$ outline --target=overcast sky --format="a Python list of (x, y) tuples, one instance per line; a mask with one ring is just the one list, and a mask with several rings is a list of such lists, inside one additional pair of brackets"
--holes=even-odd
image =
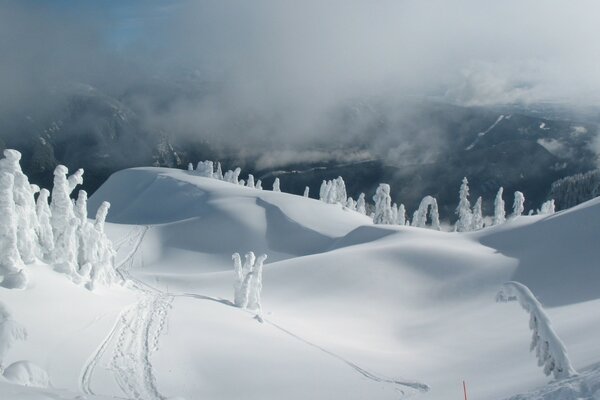
[(313, 130), (317, 117), (334, 105), (351, 98), (374, 96), (435, 96), (466, 105), (488, 105), (521, 102), (558, 101), (582, 104), (596, 104), (600, 90), (600, 3), (596, 0), (511, 0), (495, 1), (473, 0), (407, 1), (397, 0), (76, 0), (2, 0), (0, 6), (0, 112), (9, 112), (33, 104), (44, 105), (39, 93), (42, 88), (64, 81), (85, 82), (118, 94), (132, 84), (154, 77), (193, 72), (199, 79), (219, 83), (225, 94), (217, 105), (184, 104), (162, 120), (192, 126), (209, 123), (210, 118), (225, 120), (231, 110), (249, 110), (258, 114), (286, 115), (287, 125), (304, 132)]

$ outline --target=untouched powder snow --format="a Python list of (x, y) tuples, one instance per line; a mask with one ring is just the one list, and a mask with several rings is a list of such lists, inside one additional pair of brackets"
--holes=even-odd
[[(514, 400), (597, 399), (600, 355), (600, 323), (597, 261), (600, 257), (600, 199), (551, 216), (519, 217), (506, 223), (472, 233), (450, 233), (413, 227), (373, 225), (368, 217), (338, 205), (279, 192), (263, 191), (199, 176), (192, 171), (157, 168), (136, 168), (115, 173), (89, 200), (88, 208), (93, 211), (105, 200), (112, 204), (105, 229), (117, 251), (117, 273), (127, 282), (124, 286), (100, 287), (90, 292), (43, 265), (30, 266), (30, 287), (24, 291), (0, 289), (0, 298), (11, 310), (12, 317), (28, 330), (28, 340), (12, 346), (6, 363), (27, 359), (47, 370), (52, 389), (24, 388), (0, 381), (0, 398), (39, 399), (76, 398), (77, 392), (92, 400), (102, 396), (149, 400), (174, 398), (195, 399), (463, 399), (462, 380), (467, 383), (470, 398), (487, 400), (509, 398)], [(497, 304), (494, 296), (505, 282), (513, 280), (527, 285), (539, 299), (580, 375), (566, 381), (549, 383), (529, 349), (528, 316), (515, 303)], [(231, 254), (268, 254), (262, 273), (261, 314), (233, 306), (235, 276)], [(571, 397), (556, 395), (567, 389), (576, 394)]]

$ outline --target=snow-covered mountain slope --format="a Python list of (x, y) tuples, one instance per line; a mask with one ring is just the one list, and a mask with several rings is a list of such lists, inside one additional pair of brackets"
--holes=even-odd
[[(506, 224), (470, 234), (448, 233), (408, 227), (373, 226), (368, 218), (338, 206), (283, 193), (256, 190), (169, 169), (141, 168), (122, 171), (112, 176), (88, 202), (92, 211), (105, 199), (112, 203), (106, 229), (116, 245), (118, 271), (130, 282), (123, 287), (99, 288), (91, 293), (41, 265), (31, 269), (33, 284), (25, 291), (0, 290), (1, 299), (10, 307), (15, 318), (30, 331), (29, 339), (11, 350), (11, 358), (32, 360), (46, 369), (54, 386), (75, 392), (141, 399), (183, 398), (188, 399), (392, 399), (405, 398), (441, 399), (462, 398), (462, 380), (466, 381), (471, 399), (503, 399), (548, 383), (529, 351), (528, 315), (515, 304), (496, 304), (495, 295), (504, 281), (521, 280), (538, 295), (568, 349), (575, 368), (581, 370), (600, 361), (600, 344), (595, 334), (600, 328), (598, 277), (600, 200), (548, 217), (521, 217)], [(262, 318), (233, 306), (233, 252), (267, 253), (263, 279)], [(592, 368), (585, 375), (588, 382), (597, 370)], [(593, 400), (590, 389), (579, 397)], [(533, 394), (519, 399), (539, 399)]]

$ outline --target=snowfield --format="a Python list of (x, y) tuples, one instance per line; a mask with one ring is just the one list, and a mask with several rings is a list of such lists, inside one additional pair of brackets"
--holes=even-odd
[[(0, 301), (10, 308), (13, 318), (28, 330), (28, 340), (17, 342), (7, 355), (6, 364), (26, 359), (44, 368), (52, 385), (48, 388), (23, 387), (0, 379), (0, 399), (89, 399), (120, 398), (149, 400), (176, 399), (250, 400), (339, 399), (464, 399), (462, 381), (466, 381), (469, 399), (556, 400), (600, 400), (600, 265), (600, 198), (549, 216), (520, 217), (500, 225), (469, 233), (451, 233), (413, 227), (373, 225), (370, 218), (341, 206), (280, 192), (263, 191), (198, 176), (193, 172), (162, 168), (137, 168), (117, 172), (89, 199), (88, 208), (91, 216), (104, 200), (112, 203), (105, 228), (117, 251), (117, 272), (127, 283), (88, 290), (42, 264), (28, 266), (30, 284), (26, 290), (0, 289)], [(541, 302), (579, 375), (556, 383), (544, 375), (530, 349), (529, 316), (515, 303), (496, 303), (495, 296), (506, 281), (518, 281), (528, 286)], [(268, 254), (263, 273), (262, 314), (233, 307), (233, 253), (244, 253)]]

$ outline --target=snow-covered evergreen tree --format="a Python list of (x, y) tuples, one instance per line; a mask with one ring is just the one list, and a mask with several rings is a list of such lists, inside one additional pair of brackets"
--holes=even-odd
[(39, 250), (40, 258), (48, 261), (52, 253), (54, 246), (54, 238), (51, 223), (51, 214), (48, 200), (50, 193), (47, 189), (41, 189), (38, 196), (36, 206), (36, 212), (39, 226), (38, 235)]
[(439, 212), (438, 207), (437, 200), (433, 197), (428, 195), (423, 198), (419, 206), (418, 210), (414, 213), (412, 222), (412, 226), (417, 227), (423, 228), (427, 227), (427, 215), (429, 211), (431, 222), (431, 227), (436, 230), (440, 230)]
[(352, 197), (348, 197), (345, 207), (349, 209), (349, 210), (356, 211), (356, 203), (353, 199)]
[(365, 195), (366, 194), (362, 193), (358, 196), (360, 197), (357, 199), (356, 207), (356, 211), (361, 214), (366, 215), (366, 204)]
[(15, 210), (17, 229), (17, 243), (20, 255), (22, 259), (25, 263), (31, 263), (35, 261), (37, 252), (38, 254), (36, 233), (38, 229), (34, 193), (34, 187), (30, 184), (27, 176), (23, 173), (20, 165), (21, 153), (15, 150), (9, 149), (5, 149), (3, 153), (5, 158), (0, 160), (0, 171), (7, 172), (13, 176), (13, 195), (15, 206)]
[(255, 188), (258, 190), (263, 190), (262, 184), (262, 180), (260, 179), (258, 179), (256, 183)]
[(68, 177), (69, 196), (72, 193), (77, 186), (83, 184), (83, 178), (84, 170), (80, 167), (76, 172)]
[(276, 177), (273, 184), (273, 188), (272, 191), (275, 192), (281, 192), (280, 185), (280, 181), (278, 177)]
[(2, 278), (0, 285), (7, 288), (25, 288), (27, 281), (26, 273), (22, 270), (23, 262), (19, 253), (17, 239), (17, 220), (16, 209), (13, 195), (14, 177), (12, 174), (2, 171), (0, 174), (0, 275)]
[(75, 230), (77, 226), (78, 220), (74, 214), (73, 203), (70, 198), (71, 187), (67, 177), (68, 169), (62, 165), (58, 165), (54, 172), (54, 183), (52, 191), (52, 201), (50, 205), (51, 215), (51, 222), (54, 239), (54, 246), (52, 256), (52, 261), (55, 265), (55, 269), (68, 274), (75, 278), (76, 276), (76, 257), (77, 253), (76, 246)]
[(260, 313), (262, 310), (261, 302), (262, 282), (262, 273), (264, 261), (267, 259), (267, 255), (263, 254), (257, 258), (250, 273), (252, 276), (248, 298), (247, 308), (255, 310)]
[(193, 165), (191, 162), (189, 163), (188, 164), (187, 169), (188, 171), (192, 171), (194, 170)]
[(554, 214), (555, 212), (555, 201), (552, 199), (547, 201), (542, 204), (540, 209), (536, 212), (539, 214)]
[(214, 166), (212, 161), (206, 160), (207, 161), (202, 161), (198, 162), (197, 166), (196, 171), (197, 174), (202, 177), (213, 178), (214, 176)]
[(457, 208), (456, 213), (459, 217), (456, 223), (455, 230), (459, 232), (464, 232), (469, 231), (472, 225), (472, 217), (471, 206), (469, 200), (469, 190), (468, 181), (466, 177), (464, 177), (459, 191), (459, 203)]
[(255, 182), (254, 177), (251, 173), (250, 175), (249, 173), (247, 181), (246, 186), (250, 188), (254, 188), (255, 186)]
[(482, 200), (481, 196), (480, 196), (473, 207), (472, 216), (472, 221), (471, 230), (475, 231), (478, 230), (482, 229), (484, 225), (484, 221), (482, 211)]
[(514, 195), (513, 212), (511, 216), (512, 218), (517, 217), (522, 215), (524, 211), (524, 204), (525, 198), (522, 192), (518, 191), (516, 191)]
[(529, 313), (530, 317), (529, 326), (532, 332), (532, 339), (530, 347), (530, 351), (534, 350), (540, 367), (543, 367), (545, 375), (553, 374), (555, 379), (563, 379), (571, 377), (577, 374), (570, 361), (565, 346), (553, 329), (549, 318), (540, 303), (527, 286), (517, 282), (506, 282), (497, 295), (496, 300), (500, 302), (517, 301), (523, 309)]
[(375, 224), (394, 224), (391, 207), (390, 186), (387, 184), (380, 184), (376, 191), (373, 199), (375, 203), (375, 211), (374, 215), (373, 220)]
[(261, 303), (260, 299), (262, 287), (262, 272), (263, 264), (267, 257), (265, 254), (257, 258), (253, 252), (248, 252), (245, 256), (244, 264), (242, 265), (239, 253), (234, 253), (232, 257), (234, 264), (234, 305), (241, 308), (253, 309), (260, 312), (261, 308)]
[(326, 180), (323, 180), (321, 185), (320, 187), (319, 196), (319, 200), (326, 202), (327, 197), (328, 185), (328, 184)]
[(214, 174), (214, 178), (223, 181), (224, 179), (223, 173), (222, 171), (222, 167), (220, 162), (217, 162), (217, 166), (216, 171)]
[(303, 194), (303, 197), (308, 198), (309, 196), (309, 190), (310, 190), (308, 186), (306, 186)]
[(493, 225), (498, 225), (504, 223), (506, 219), (505, 203), (503, 199), (503, 187), (500, 187), (495, 198), (494, 205), (494, 212)]
[(335, 183), (335, 194), (334, 203), (339, 203), (343, 205), (346, 203), (347, 199), (347, 193), (345, 183), (342, 177), (340, 176), (334, 181)]
[(398, 217), (396, 221), (396, 224), (401, 225), (408, 225), (408, 222), (406, 216), (406, 210), (404, 204), (400, 204), (399, 208), (398, 209)]

